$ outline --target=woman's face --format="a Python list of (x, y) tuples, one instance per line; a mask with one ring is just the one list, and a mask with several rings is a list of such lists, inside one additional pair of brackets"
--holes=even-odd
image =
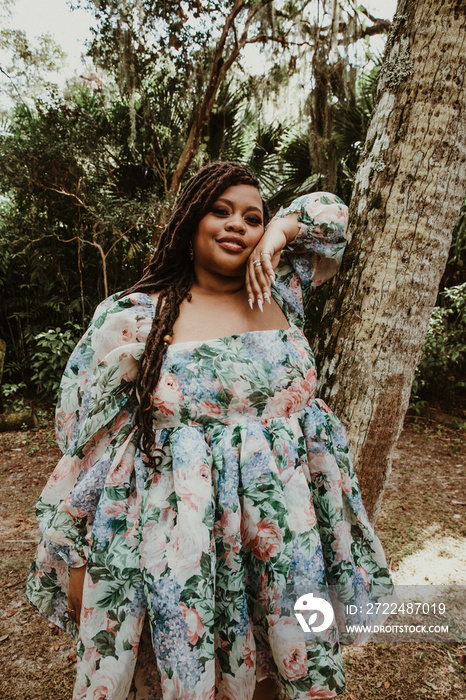
[(209, 271), (228, 276), (238, 276), (246, 273), (246, 263), (250, 254), (264, 233), (262, 200), (258, 190), (252, 185), (239, 184), (228, 188), (213, 202), (209, 212), (200, 220), (196, 233), (193, 238), (194, 260), (195, 267), (199, 266)]

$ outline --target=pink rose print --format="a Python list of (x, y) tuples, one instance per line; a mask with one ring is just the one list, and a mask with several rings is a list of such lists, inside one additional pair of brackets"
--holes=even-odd
[(269, 628), (269, 637), (274, 659), (281, 674), (286, 678), (290, 680), (294, 680), (301, 678), (307, 674), (307, 655), (306, 646), (303, 633), (296, 620), (288, 617), (280, 619)]
[(167, 546), (166, 537), (160, 525), (155, 521), (149, 521), (144, 527), (142, 536), (141, 553), (141, 565), (157, 580), (165, 568), (166, 563), (165, 558), (165, 551)]
[(219, 520), (215, 522), (214, 527), (214, 531), (215, 535), (223, 533), (224, 536), (235, 536), (238, 532), (240, 528), (240, 516), (239, 512), (235, 512), (230, 509), (226, 509)]
[(178, 385), (175, 375), (167, 373), (162, 375), (157, 385), (156, 390), (152, 397), (153, 405), (164, 414), (170, 415), (174, 415), (176, 406), (179, 405), (183, 398), (182, 392)]
[(363, 567), (359, 566), (358, 565), (357, 569), (360, 575), (363, 580), (366, 587), (368, 590), (370, 583), (370, 577), (368, 573)]
[(352, 484), (350, 476), (345, 472), (341, 471), (341, 486), (344, 493), (350, 495), (352, 492)]
[(56, 419), (60, 428), (60, 431), (64, 433), (71, 440), (71, 436), (73, 425), (76, 419), (76, 415), (74, 412), (70, 413), (66, 413), (63, 411), (56, 415)]
[(199, 403), (199, 410), (200, 414), (209, 416), (213, 418), (220, 418), (224, 412), (224, 410), (221, 405), (217, 402), (213, 401), (204, 401)]
[(204, 463), (198, 464), (192, 466), (187, 470), (181, 469), (177, 469), (174, 475), (174, 489), (179, 497), (183, 501), (184, 506), (191, 510), (199, 510), (200, 507), (205, 508), (206, 501), (210, 500), (211, 494), (211, 472), (209, 467)]
[(93, 675), (91, 679), (91, 684), (87, 691), (87, 697), (91, 700), (107, 700), (110, 698), (118, 696), (118, 692), (122, 679), (122, 671), (125, 665), (131, 663), (133, 656), (133, 652), (124, 651), (118, 659), (111, 657), (106, 657), (99, 668)]
[(302, 295), (301, 289), (301, 286), (299, 278), (297, 274), (295, 274), (291, 279), (289, 285), (292, 291), (294, 291), (296, 295), (297, 294), (300, 299)]
[(204, 626), (202, 622), (201, 618), (198, 612), (193, 608), (189, 608), (183, 603), (179, 603), (182, 610), (183, 617), (186, 622), (188, 626), (188, 637), (191, 644), (194, 645), (196, 644), (199, 638), (203, 634), (204, 630)]
[(288, 523), (290, 528), (295, 532), (299, 534), (307, 531), (316, 525), (316, 516), (309, 488), (305, 477), (301, 469), (297, 469), (291, 467), (283, 473), (283, 482), (286, 502), (290, 505), (288, 512)]
[(175, 672), (170, 679), (165, 671), (161, 673), (161, 684), (163, 691), (163, 697), (169, 698), (173, 700), (192, 700), (193, 697), (202, 700), (217, 700), (215, 697), (215, 687), (210, 683), (211, 675), (210, 670), (206, 664), (207, 671), (201, 678), (194, 689), (187, 688)]
[(106, 317), (104, 326), (95, 330), (91, 338), (91, 345), (95, 352), (97, 361), (100, 362), (113, 350), (128, 343), (135, 342), (137, 330), (137, 321), (125, 310), (119, 313), (110, 314)]
[(257, 533), (255, 537), (245, 544), (251, 549), (255, 557), (263, 561), (268, 560), (279, 552), (282, 544), (284, 532), (275, 521), (269, 518), (259, 519), (257, 526)]
[(253, 694), (256, 680), (254, 668), (249, 667), (245, 662), (239, 667), (234, 676), (226, 673), (224, 673), (219, 689), (218, 700), (250, 700)]
[(168, 565), (180, 584), (184, 585), (187, 579), (199, 571), (202, 552), (210, 552), (210, 532), (196, 511), (187, 510), (179, 503), (177, 524), (172, 533), (172, 537), (166, 546), (166, 557)]
[(253, 634), (251, 630), (249, 630), (246, 636), (242, 652), (242, 658), (244, 659), (245, 665), (249, 668), (253, 668), (256, 652), (256, 648)]
[[(75, 481), (77, 475), (80, 469), (80, 465), (77, 459), (68, 455), (64, 455), (58, 463), (50, 477), (49, 483), (49, 487), (56, 488), (60, 482), (67, 482), (70, 484), (69, 488), (71, 488)], [(60, 484), (60, 488), (64, 486), (66, 490), (66, 484)]]
[(324, 485), (327, 490), (330, 490), (336, 493), (341, 491), (340, 486), (341, 480), (340, 471), (335, 458), (331, 453), (324, 454), (312, 455), (309, 460), (310, 473), (315, 480), (317, 486)]
[(309, 692), (306, 695), (302, 696), (302, 700), (314, 700), (312, 699), (321, 700), (329, 700), (333, 698), (337, 697), (337, 693), (321, 687), (313, 686)]
[(335, 539), (332, 543), (332, 547), (335, 552), (335, 563), (339, 563), (343, 561), (351, 562), (351, 535), (349, 522), (341, 521), (334, 526), (333, 532)]

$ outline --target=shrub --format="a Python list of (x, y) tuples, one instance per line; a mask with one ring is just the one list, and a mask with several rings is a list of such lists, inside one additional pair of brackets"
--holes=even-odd
[(33, 372), (32, 379), (39, 391), (43, 392), (47, 397), (55, 401), (62, 374), (67, 361), (82, 334), (82, 330), (79, 324), (67, 321), (65, 330), (58, 328), (53, 328), (39, 334), (34, 337), (36, 347), (32, 355), (31, 368)]
[(440, 295), (441, 305), (434, 308), (427, 333), (420, 362), (416, 370), (412, 388), (410, 408), (417, 413), (434, 397), (444, 397), (450, 391), (466, 390), (465, 372), (466, 368), (466, 283), (445, 289)]

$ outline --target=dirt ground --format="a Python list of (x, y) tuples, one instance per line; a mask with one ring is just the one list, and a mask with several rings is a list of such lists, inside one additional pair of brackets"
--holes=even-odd
[[(76, 659), (74, 645), (68, 636), (35, 613), (26, 602), (24, 596), (25, 581), (38, 538), (38, 531), (34, 515), (34, 503), (59, 457), (51, 427), (0, 434), (1, 463), (0, 576), (1, 611), (0, 616), (0, 699), (5, 700), (64, 700), (71, 698)], [(466, 584), (466, 505), (464, 445), (466, 430), (447, 426), (437, 419), (408, 419), (397, 446), (391, 479), (384, 495), (383, 508), (376, 525), (396, 584)], [(341, 700), (463, 700), (466, 696), (466, 639), (461, 643), (368, 643), (360, 647), (344, 649), (347, 690)]]

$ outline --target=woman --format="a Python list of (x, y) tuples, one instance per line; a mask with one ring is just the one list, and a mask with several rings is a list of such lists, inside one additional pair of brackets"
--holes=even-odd
[[(140, 281), (122, 293), (114, 294), (99, 305), (89, 328), (71, 356), (62, 381), (57, 416), (57, 438), (64, 455), (38, 501), (37, 512), (43, 535), (28, 583), (27, 598), (43, 614), (78, 639), (78, 667), (73, 700), (142, 698), (231, 700), (271, 698), (277, 685), (287, 698), (332, 698), (344, 690), (339, 634), (344, 632), (344, 604), (382, 599), (392, 587), (383, 552), (365, 514), (342, 425), (323, 402), (314, 398), (316, 375), (312, 352), (302, 331), (304, 307), (310, 292), (337, 272), (345, 244), (347, 208), (336, 196), (318, 192), (298, 199), (268, 223), (256, 178), (235, 163), (213, 163), (200, 170), (187, 184), (160, 239), (159, 246)], [(332, 624), (321, 633), (303, 630), (293, 612), (299, 596), (313, 593), (328, 601), (330, 584), (338, 589)], [(154, 652), (146, 643), (149, 622)]]

